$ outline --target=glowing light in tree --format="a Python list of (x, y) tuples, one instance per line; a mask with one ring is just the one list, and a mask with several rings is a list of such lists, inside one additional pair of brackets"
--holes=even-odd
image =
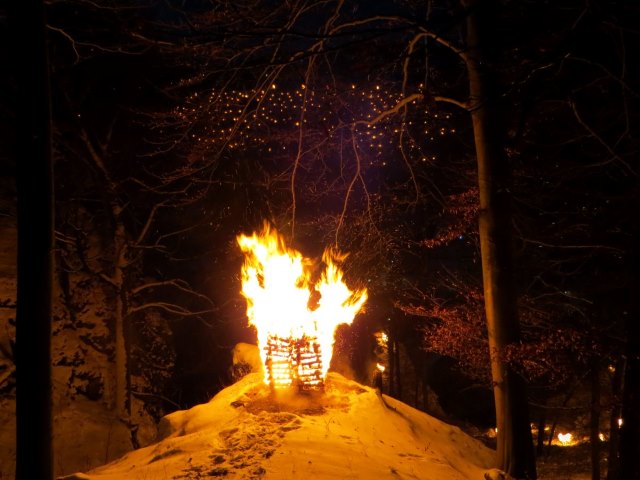
[(250, 324), (256, 327), (261, 357), (265, 366), (265, 382), (276, 388), (294, 386), (304, 387), (321, 385), (329, 367), (333, 352), (335, 329), (341, 324), (350, 324), (367, 299), (367, 290), (350, 290), (343, 280), (343, 274), (338, 265), (346, 257), (328, 249), (324, 252), (323, 259), (324, 269), (317, 279), (312, 277), (312, 260), (303, 257), (301, 253), (286, 246), (284, 240), (276, 231), (265, 224), (263, 231), (249, 236), (241, 235), (236, 239), (245, 256), (245, 262), (242, 268), (242, 293), (247, 301), (247, 316)]
[[(256, 149), (263, 154), (271, 154), (293, 148), (286, 136), (300, 128), (320, 130), (333, 139), (340, 138), (341, 131), (350, 131), (353, 123), (360, 122), (353, 133), (359, 146), (368, 152), (368, 164), (387, 165), (380, 160), (396, 147), (401, 130), (411, 129), (414, 133), (403, 136), (406, 149), (424, 162), (435, 159), (435, 155), (426, 153), (425, 148), (439, 137), (455, 133), (454, 129), (440, 126), (439, 115), (424, 115), (425, 105), (420, 105), (414, 100), (407, 105), (420, 112), (420, 116), (394, 117), (372, 125), (363, 123), (374, 119), (384, 112), (394, 107), (403, 97), (402, 93), (385, 90), (385, 86), (363, 87), (352, 84), (350, 88), (340, 91), (313, 88), (303, 84), (296, 88), (285, 88), (272, 83), (268, 88), (253, 90), (212, 90), (206, 96), (195, 94), (187, 98), (186, 103), (172, 111), (177, 120), (189, 124), (200, 119), (203, 111), (207, 111), (211, 116), (197, 129), (190, 128), (190, 137), (203, 145), (215, 148), (223, 147), (230, 150), (246, 148)], [(440, 115), (440, 120), (450, 120), (450, 114)]]

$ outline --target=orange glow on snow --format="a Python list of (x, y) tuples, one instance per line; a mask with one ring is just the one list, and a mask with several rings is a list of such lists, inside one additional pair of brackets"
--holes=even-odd
[(294, 385), (302, 367), (296, 364), (295, 353), (286, 358), (281, 354), (274, 360), (269, 354), (267, 345), (272, 345), (284, 339), (290, 342), (312, 339), (311, 355), (315, 351), (320, 361), (311, 367), (317, 369), (317, 377), (322, 381), (326, 375), (332, 358), (335, 331), (339, 324), (350, 324), (367, 299), (367, 290), (350, 290), (343, 280), (343, 274), (338, 265), (346, 257), (328, 249), (324, 251), (323, 258), (324, 269), (318, 279), (312, 278), (312, 262), (297, 251), (286, 246), (284, 239), (266, 223), (262, 232), (237, 236), (237, 242), (246, 256), (242, 271), (242, 293), (247, 301), (247, 316), (250, 324), (256, 328), (261, 357), (265, 366), (271, 361), (273, 378), (269, 379), (269, 369), (265, 368), (265, 382), (277, 387), (288, 387)]

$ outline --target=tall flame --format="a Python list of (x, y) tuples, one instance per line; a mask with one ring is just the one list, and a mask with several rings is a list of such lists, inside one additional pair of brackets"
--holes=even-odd
[[(335, 331), (339, 324), (350, 324), (367, 299), (367, 290), (351, 291), (343, 281), (343, 274), (337, 264), (345, 258), (330, 249), (325, 250), (323, 257), (325, 268), (317, 282), (313, 282), (311, 271), (312, 262), (297, 251), (286, 246), (284, 240), (275, 230), (265, 223), (263, 231), (250, 236), (242, 235), (237, 237), (238, 244), (245, 255), (245, 262), (242, 268), (242, 293), (247, 301), (247, 316), (250, 324), (256, 327), (262, 361), (267, 366), (268, 354), (266, 347), (271, 337), (300, 339), (313, 338), (320, 347), (321, 377), (325, 378), (332, 357)], [(276, 387), (291, 385), (291, 380), (283, 379), (275, 382)], [(265, 372), (265, 382), (269, 382)]]

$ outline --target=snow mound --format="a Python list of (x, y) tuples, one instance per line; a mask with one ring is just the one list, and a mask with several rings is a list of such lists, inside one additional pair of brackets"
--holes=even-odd
[(260, 355), (260, 351), (256, 345), (244, 343), (237, 343), (232, 352), (232, 362), (234, 366), (239, 365), (247, 365), (251, 372), (263, 372), (263, 363)]
[(92, 480), (153, 479), (198, 479), (222, 477), (237, 479), (357, 479), (401, 479), (448, 480), (483, 479), (483, 473), (493, 464), (494, 452), (460, 430), (433, 418), (403, 403), (334, 373), (328, 375), (324, 393), (272, 392), (263, 382), (261, 373), (252, 373), (219, 393), (210, 402), (185, 411), (175, 412), (162, 420), (158, 443), (130, 453), (112, 463), (73, 478)]

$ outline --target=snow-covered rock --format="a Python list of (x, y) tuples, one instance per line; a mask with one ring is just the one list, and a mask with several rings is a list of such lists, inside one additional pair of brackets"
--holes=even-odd
[(484, 479), (487, 480), (508, 480), (507, 474), (503, 471), (498, 469), (493, 468), (495, 469), (491, 469), (484, 473)]

